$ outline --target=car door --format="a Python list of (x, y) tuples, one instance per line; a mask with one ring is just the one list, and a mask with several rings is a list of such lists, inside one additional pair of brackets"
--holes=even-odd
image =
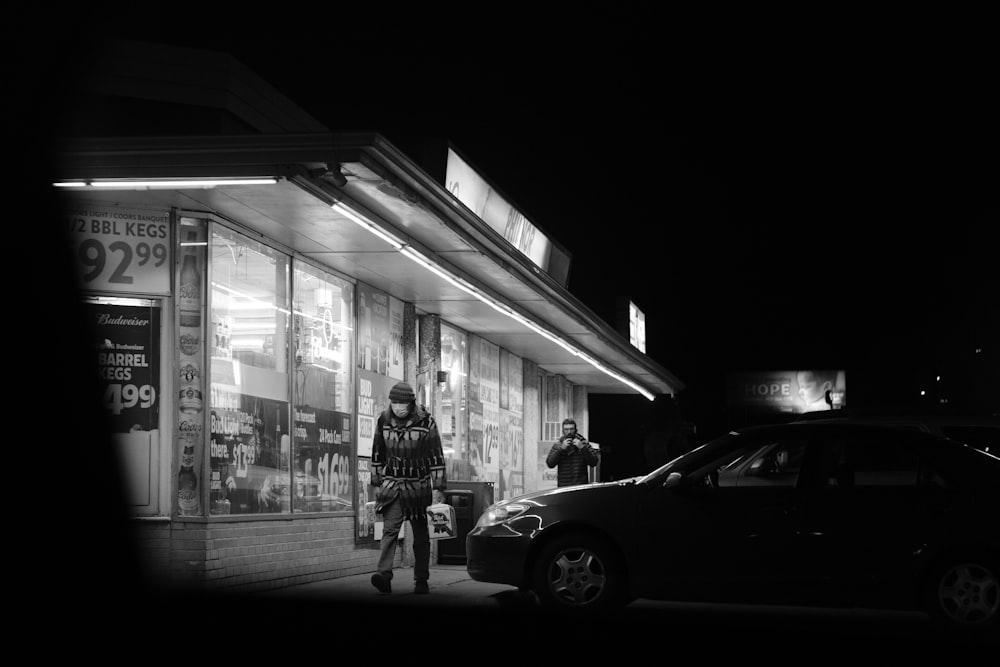
[(912, 436), (904, 431), (862, 431), (833, 433), (822, 441), (815, 481), (803, 498), (801, 532), (801, 551), (834, 601), (850, 602), (873, 596), (894, 597), (906, 587), (914, 555), (921, 547), (923, 537), (930, 526), (924, 523), (935, 518), (934, 507), (940, 507), (942, 486), (927, 482), (928, 472), (918, 449), (911, 441)]
[(650, 505), (644, 510), (650, 518), (649, 550), (663, 565), (649, 582), (658, 597), (689, 597), (701, 599), (738, 600), (762, 592), (779, 593), (782, 585), (795, 578), (798, 563), (795, 553), (801, 495), (797, 485), (806, 460), (808, 444), (805, 438), (781, 436), (754, 439), (689, 475), (688, 483), (681, 488), (656, 489), (650, 496)]

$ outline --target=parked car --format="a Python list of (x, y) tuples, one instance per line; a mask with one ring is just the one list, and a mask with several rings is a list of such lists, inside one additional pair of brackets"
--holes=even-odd
[(962, 443), (920, 431), (873, 425), (815, 422), (747, 427), (716, 438), (640, 477), (536, 492), (499, 502), (487, 508), (466, 538), (467, 570), (473, 580), (532, 589), (543, 606), (574, 612), (607, 611), (638, 599), (762, 603), (924, 610), (939, 627), (968, 636), (999, 632), (1000, 621), (1000, 458)]

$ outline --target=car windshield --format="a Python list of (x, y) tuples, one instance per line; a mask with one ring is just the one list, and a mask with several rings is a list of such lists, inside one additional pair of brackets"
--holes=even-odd
[(638, 479), (639, 483), (648, 483), (664, 477), (672, 471), (676, 470), (680, 471), (697, 469), (707, 462), (715, 459), (722, 453), (731, 448), (735, 439), (739, 437), (738, 433), (734, 431), (709, 441), (684, 454), (673, 459)]

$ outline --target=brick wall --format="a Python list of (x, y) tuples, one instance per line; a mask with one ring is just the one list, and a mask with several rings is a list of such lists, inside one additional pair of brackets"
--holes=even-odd
[[(276, 588), (374, 571), (378, 556), (378, 549), (355, 546), (353, 515), (309, 518), (298, 517), (231, 522), (175, 521), (169, 524), (170, 541), (167, 577), (158, 579), (174, 587), (188, 587), (205, 590), (259, 590)], [(402, 564), (402, 549), (397, 549), (396, 565)], [(146, 545), (153, 546), (152, 540), (146, 540)]]
[(171, 538), (171, 521), (166, 518), (136, 518), (131, 523), (131, 535), (134, 546), (133, 556), (139, 561), (141, 571), (145, 578), (145, 583), (150, 586), (156, 588), (167, 586), (170, 578)]

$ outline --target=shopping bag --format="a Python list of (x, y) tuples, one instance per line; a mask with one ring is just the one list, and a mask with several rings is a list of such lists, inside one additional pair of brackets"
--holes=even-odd
[(449, 539), (456, 537), (456, 526), (455, 511), (453, 506), (443, 503), (438, 503), (427, 506), (428, 529), (430, 540)]

